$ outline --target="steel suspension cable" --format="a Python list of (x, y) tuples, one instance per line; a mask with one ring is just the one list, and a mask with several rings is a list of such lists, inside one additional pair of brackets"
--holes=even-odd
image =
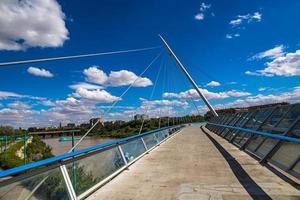
[[(158, 72), (156, 76), (155, 82), (153, 87), (151, 93), (149, 100), (152, 101), (155, 89), (156, 89), (157, 82), (161, 71), (161, 64)], [(139, 134), (141, 134), (143, 127), (145, 119), (146, 118), (143, 118), (141, 126), (139, 130)], [(146, 108), (145, 115), (147, 114), (150, 107), (150, 105), (148, 102), (148, 106)]]
[[(104, 116), (111, 111), (122, 98), (134, 85), (139, 78), (148, 70), (157, 59), (161, 56), (162, 52), (162, 50), (150, 63), (139, 75), (127, 88), (118, 98), (118, 99), (114, 101), (109, 109), (105, 112), (104, 111)], [(72, 152), (81, 142), (100, 122), (100, 119), (98, 119), (93, 125), (80, 139), (69, 151), (70, 152)]]
[(43, 62), (59, 60), (73, 59), (78, 58), (82, 58), (99, 56), (108, 55), (118, 54), (134, 52), (144, 51), (161, 48), (161, 46), (156, 46), (152, 47), (142, 48), (123, 50), (116, 51), (104, 52), (97, 53), (83, 54), (76, 55), (64, 56), (56, 57), (44, 58), (28, 60), (14, 61), (8, 62), (4, 62), (0, 63), (0, 67), (15, 65), (22, 64), (36, 63)]

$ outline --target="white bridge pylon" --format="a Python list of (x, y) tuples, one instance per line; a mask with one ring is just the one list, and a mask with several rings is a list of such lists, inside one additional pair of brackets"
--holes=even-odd
[(212, 113), (215, 117), (218, 117), (218, 115), (214, 108), (212, 106), (206, 98), (201, 92), (198, 86), (194, 80), (192, 78), (186, 69), (182, 64), (175, 54), (164, 39), (160, 34), (159, 36), (164, 46), (167, 50), (172, 58), (174, 59), (176, 63), (187, 77), (190, 82), (193, 86), (197, 92), (198, 94), (201, 98), (208, 108)]

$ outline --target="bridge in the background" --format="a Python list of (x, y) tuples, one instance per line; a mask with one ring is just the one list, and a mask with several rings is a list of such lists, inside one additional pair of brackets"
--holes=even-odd
[(55, 137), (70, 136), (75, 136), (73, 135), (77, 136), (80, 135), (81, 130), (74, 129), (76, 130), (63, 130), (47, 131), (41, 131), (29, 132), (28, 135), (39, 136), (43, 138), (49, 137), (53, 137), (57, 136)]
[[(208, 122), (201, 124), (183, 124), (156, 129), (145, 133), (141, 133), (144, 123), (143, 119), (139, 134), (75, 151), (77, 145), (81, 142), (100, 121), (97, 121), (68, 153), (57, 156), (0, 172), (0, 199), (6, 200), (19, 199), (114, 199), (158, 200), (173, 199), (185, 200), (192, 199), (300, 199), (300, 104), (286, 105), (280, 105), (272, 107), (229, 114), (219, 115), (209, 103), (197, 85), (165, 41), (161, 38), (169, 53), (187, 77), (201, 98), (210, 110), (214, 117)], [(87, 55), (65, 57), (15, 62), (10, 64), (27, 63), (83, 57)], [(134, 84), (134, 82), (120, 95), (120, 100)], [(156, 57), (151, 63), (139, 76), (145, 72), (158, 57)], [(116, 100), (105, 114), (117, 104)]]

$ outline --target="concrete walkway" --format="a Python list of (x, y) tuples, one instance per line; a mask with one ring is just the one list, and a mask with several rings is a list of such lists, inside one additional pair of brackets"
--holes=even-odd
[(173, 137), (139, 160), (107, 184), (90, 196), (89, 199), (131, 200), (160, 200), (177, 199), (181, 200), (202, 199), (226, 199), (230, 200), (239, 199), (300, 199), (300, 191), (278, 177), (266, 168), (258, 164), (258, 162), (245, 153), (240, 151), (235, 147), (212, 133), (204, 134), (198, 126), (183, 128), (182, 132)]

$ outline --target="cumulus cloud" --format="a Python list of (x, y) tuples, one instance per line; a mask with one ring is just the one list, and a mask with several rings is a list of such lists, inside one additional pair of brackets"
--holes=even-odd
[(93, 101), (97, 101), (99, 103), (105, 103), (112, 102), (118, 100), (122, 100), (118, 97), (114, 96), (107, 92), (108, 91), (98, 89), (94, 90), (88, 90), (84, 88), (78, 88), (76, 91), (76, 92), (74, 95), (81, 98)]
[(200, 21), (204, 19), (206, 11), (209, 9), (210, 9), (211, 5), (212, 4), (207, 4), (203, 2), (202, 4), (201, 2), (200, 8), (199, 10), (201, 11), (194, 16), (195, 19)]
[(23, 50), (30, 47), (58, 47), (63, 45), (64, 41), (68, 39), (68, 35), (69, 33), (65, 25), (65, 15), (62, 11), (61, 7), (56, 0), (0, 0), (0, 50)]
[(45, 69), (41, 68), (33, 67), (29, 67), (27, 70), (27, 72), (35, 76), (37, 76), (51, 78), (54, 76), (51, 72)]
[(86, 77), (86, 81), (102, 85), (115, 87), (124, 86), (128, 85), (133, 84), (134, 87), (145, 87), (149, 86), (153, 84), (151, 80), (149, 78), (143, 77), (139, 77), (134, 73), (130, 71), (127, 70), (113, 71), (110, 72), (109, 76), (102, 70), (97, 67), (98, 66), (93, 66), (86, 69), (84, 70), (84, 74)]
[(234, 19), (229, 22), (230, 25), (234, 26), (238, 26), (245, 22), (247, 23), (254, 22), (252, 21), (256, 22), (260, 22), (262, 18), (262, 14), (258, 12), (256, 12), (252, 14), (240, 15), (239, 15)]
[(284, 55), (284, 46), (282, 45), (278, 45), (273, 48), (259, 53), (253, 56), (251, 59), (257, 59), (270, 58), (274, 59), (280, 57)]
[(207, 82), (206, 86), (215, 87), (220, 86), (222, 85), (218, 82), (216, 81), (212, 81), (208, 83)]
[(146, 87), (152, 85), (152, 81), (149, 79), (145, 77), (139, 77), (134, 73), (127, 70), (122, 70), (120, 71), (112, 71), (109, 76), (108, 81), (109, 84), (114, 87), (121, 86), (129, 85), (133, 83), (133, 86), (138, 87)]
[(262, 70), (257, 70), (253, 72), (251, 71), (247, 71), (244, 73), (248, 75), (261, 76), (266, 76), (270, 77), (275, 76), (287, 76), (285, 77), (294, 76), (299, 76), (300, 74), (300, 50), (296, 50), (296, 52), (292, 53), (286, 53), (285, 55), (278, 57), (274, 57), (276, 58), (271, 61), (266, 63), (266, 68)]
[(94, 66), (90, 67), (88, 69), (84, 69), (84, 71), (83, 72), (86, 77), (86, 81), (98, 84), (103, 84), (107, 81), (108, 77), (105, 72), (99, 69), (98, 68), (97, 66)]
[[(222, 92), (211, 92), (206, 89), (200, 89), (200, 90), (204, 96), (208, 99), (223, 99), (231, 97), (237, 97), (248, 96), (252, 94), (248, 92), (246, 92), (233, 90)], [(178, 93), (165, 93), (164, 92), (163, 97), (168, 98), (172, 98), (189, 99), (200, 100), (200, 98), (196, 90), (195, 89), (191, 89), (186, 91)]]

